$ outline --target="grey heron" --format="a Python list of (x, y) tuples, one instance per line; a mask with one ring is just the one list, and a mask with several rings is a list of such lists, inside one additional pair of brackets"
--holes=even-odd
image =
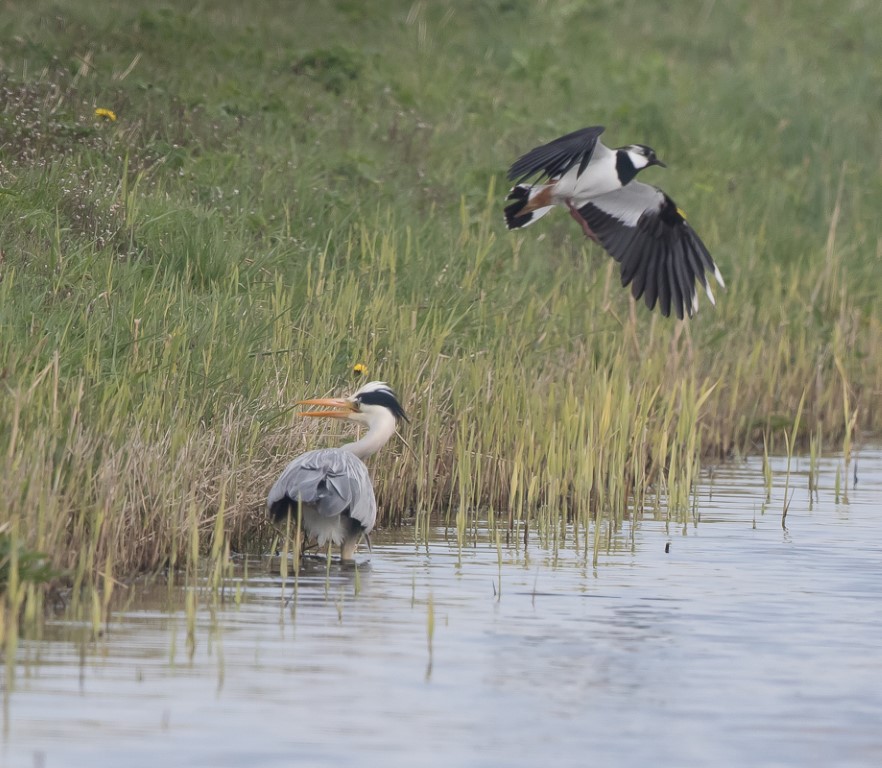
[[(527, 152), (512, 165), (508, 175), (515, 184), (507, 199), (513, 201), (504, 209), (508, 229), (518, 229), (532, 224), (556, 206), (566, 207), (588, 237), (596, 241), (619, 263), (622, 286), (630, 285), (635, 300), (643, 297), (650, 311), (658, 304), (663, 315), (692, 316), (698, 309), (697, 280), (703, 287), (711, 303), (716, 303), (704, 271), (710, 272), (722, 287), (724, 282), (705, 245), (686, 220), (685, 214), (661, 189), (634, 180), (639, 172), (653, 165), (665, 167), (650, 147), (637, 143), (611, 150), (598, 141), (604, 127), (594, 126), (574, 132)], [(532, 177), (538, 177), (534, 183), (521, 183)]]
[(377, 512), (376, 500), (368, 471), (363, 460), (383, 447), (395, 432), (398, 421), (408, 419), (393, 390), (385, 382), (373, 381), (363, 386), (347, 398), (322, 398), (299, 401), (299, 405), (328, 406), (336, 410), (301, 412), (302, 416), (344, 419), (368, 426), (368, 430), (360, 439), (340, 447), (310, 450), (289, 463), (269, 492), (267, 503), (268, 511), (274, 522), (284, 521), (289, 514), (295, 525), (299, 511), (301, 529), (308, 539), (315, 539), (321, 547), (330, 543), (341, 548), (341, 560), (352, 560), (359, 542), (374, 528)]

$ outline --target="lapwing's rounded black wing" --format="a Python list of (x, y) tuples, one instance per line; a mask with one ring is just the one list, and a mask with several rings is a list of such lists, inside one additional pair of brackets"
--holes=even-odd
[(669, 316), (672, 309), (678, 318), (691, 317), (698, 308), (697, 281), (703, 286), (711, 303), (715, 302), (705, 271), (711, 273), (720, 285), (724, 286), (723, 280), (706, 247), (674, 202), (661, 189), (635, 181), (617, 190), (595, 198), (578, 210), (608, 253), (619, 262), (622, 286), (631, 285), (632, 295), (637, 299), (643, 297), (650, 311), (658, 304), (662, 315)]
[(513, 183), (518, 184), (535, 175), (540, 174), (544, 177), (551, 178), (559, 177), (578, 164), (580, 176), (588, 164), (594, 151), (599, 137), (605, 129), (603, 126), (593, 126), (573, 132), (544, 145), (534, 148), (518, 159), (509, 169), (508, 177)]

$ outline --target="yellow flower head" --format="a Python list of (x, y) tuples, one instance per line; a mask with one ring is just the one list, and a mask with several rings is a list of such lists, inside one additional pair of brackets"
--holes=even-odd
[(96, 117), (105, 119), (112, 122), (117, 120), (117, 116), (112, 110), (104, 108), (96, 108), (94, 112)]
[(366, 374), (368, 370), (366, 364), (358, 363), (353, 366), (353, 374), (356, 376), (362, 376)]

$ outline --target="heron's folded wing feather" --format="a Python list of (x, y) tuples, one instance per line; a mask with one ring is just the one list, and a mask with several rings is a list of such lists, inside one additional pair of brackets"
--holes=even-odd
[(357, 507), (362, 496), (369, 495), (373, 500), (373, 493), (366, 467), (354, 454), (333, 448), (310, 451), (296, 458), (288, 465), (270, 491), (267, 504), (271, 508), (285, 498), (312, 506), (320, 515), (328, 517), (338, 516), (349, 510), (353, 517), (353, 509)]
[(361, 524), (365, 531), (369, 533), (375, 525), (377, 514), (377, 506), (374, 492), (367, 468), (360, 460), (356, 459), (357, 463), (352, 466), (352, 472), (349, 477), (351, 490), (351, 505), (349, 511), (350, 517)]

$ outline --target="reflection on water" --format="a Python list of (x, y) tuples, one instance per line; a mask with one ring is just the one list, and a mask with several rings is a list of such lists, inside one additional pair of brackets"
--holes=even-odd
[(97, 642), (88, 640), (88, 629), (60, 621), (50, 622), (41, 641), (22, 643), (0, 762), (9, 768), (79, 766), (338, 766), (345, 763), (391, 766), (605, 765), (882, 765), (882, 611), (882, 451), (866, 450), (858, 456), (858, 485), (836, 504), (834, 487), (837, 459), (821, 461), (818, 499), (809, 502), (807, 460), (793, 464), (786, 529), (782, 527), (785, 461), (774, 460), (775, 482), (767, 505), (760, 460), (718, 468), (699, 491), (698, 522), (671, 531), (662, 520), (644, 520), (625, 530), (595, 569), (582, 552), (498, 547), (488, 538), (461, 551), (438, 530), (426, 551), (407, 529), (376, 536), (371, 563), (353, 569), (311, 560), (299, 579), (295, 601), (291, 581), (283, 586), (268, 562), (251, 562), (222, 600), (197, 612), (191, 658), (182, 595), (161, 585), (141, 589)]

